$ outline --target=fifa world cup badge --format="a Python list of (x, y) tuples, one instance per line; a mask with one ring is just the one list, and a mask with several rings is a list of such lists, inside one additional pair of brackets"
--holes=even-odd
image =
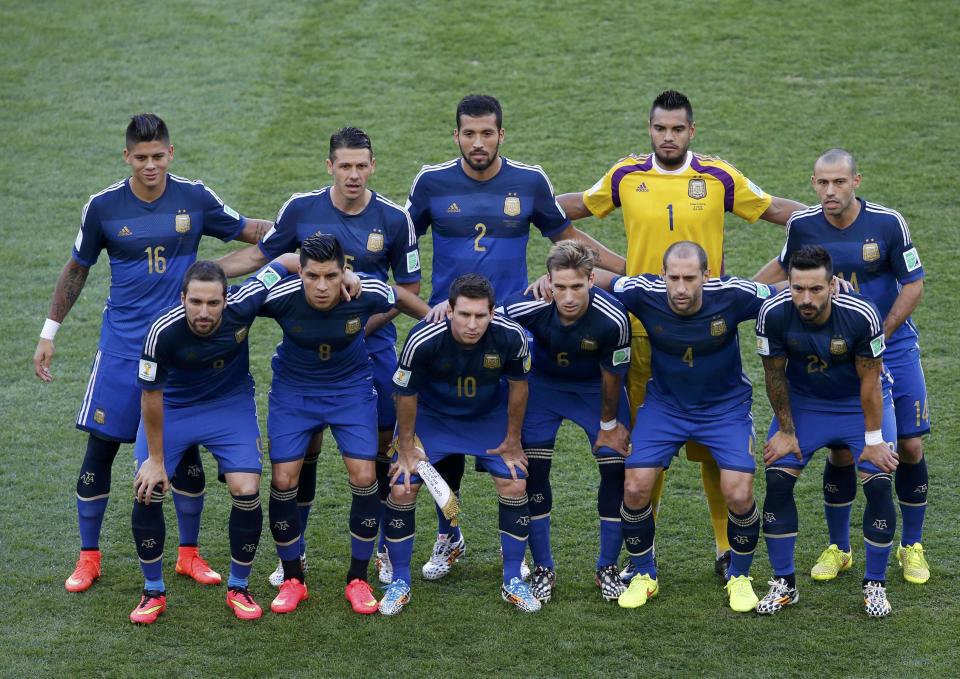
[(184, 234), (190, 231), (191, 225), (190, 215), (184, 211), (176, 213), (175, 222), (175, 230), (179, 233)]

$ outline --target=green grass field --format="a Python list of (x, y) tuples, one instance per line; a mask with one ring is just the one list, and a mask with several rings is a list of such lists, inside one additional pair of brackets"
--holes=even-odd
[[(0, 307), (0, 674), (11, 676), (238, 676), (630, 676), (960, 675), (960, 536), (957, 310), (957, 183), (960, 13), (955, 2), (690, 2), (494, 2), (469, 8), (457, 3), (184, 1), (161, 3), (0, 2), (0, 188), (4, 291)], [(103, 535), (105, 576), (85, 595), (68, 595), (62, 586), (78, 550), (74, 486), (86, 438), (72, 424), (88, 375), (109, 280), (105, 256), (92, 271), (85, 292), (59, 333), (52, 385), (35, 379), (30, 362), (55, 279), (68, 256), (86, 197), (125, 175), (121, 136), (130, 114), (151, 109), (167, 119), (176, 149), (175, 173), (204, 180), (243, 214), (271, 219), (287, 196), (327, 182), (323, 165), (329, 133), (347, 123), (371, 133), (379, 165), (371, 186), (399, 203), (420, 166), (452, 158), (455, 104), (468, 91), (498, 95), (505, 108), (505, 155), (545, 167), (559, 193), (586, 189), (620, 156), (647, 149), (646, 112), (654, 95), (671, 86), (691, 96), (699, 125), (694, 150), (723, 156), (771, 193), (813, 203), (808, 177), (815, 156), (838, 144), (855, 152), (865, 178), (859, 195), (898, 209), (907, 217), (927, 271), (926, 296), (917, 314), (935, 428), (927, 443), (932, 488), (925, 541), (934, 576), (923, 588), (903, 583), (894, 562), (888, 583), (894, 614), (881, 622), (865, 618), (859, 593), (864, 551), (857, 541), (862, 495), (854, 506), (855, 569), (831, 583), (817, 585), (800, 575), (801, 603), (770, 620), (730, 612), (712, 570), (712, 541), (696, 468), (684, 462), (673, 466), (658, 530), (661, 594), (644, 609), (630, 612), (602, 603), (591, 581), (596, 548), (595, 469), (581, 432), (564, 425), (554, 464), (554, 536), (559, 578), (556, 598), (537, 616), (524, 616), (499, 601), (495, 502), (489, 480), (470, 473), (465, 482), (467, 558), (446, 581), (431, 584), (414, 578), (414, 601), (397, 620), (354, 616), (342, 596), (349, 490), (336, 450), (328, 446), (320, 464), (321, 483), (308, 532), (311, 600), (293, 615), (240, 624), (223, 605), (224, 588), (204, 589), (173, 574), (175, 523), (168, 505), (167, 580), (170, 607), (156, 626), (138, 629), (126, 620), (142, 584), (130, 534), (130, 447), (121, 448)], [(782, 229), (729, 217), (726, 261), (729, 272), (750, 276), (782, 246)], [(809, 568), (825, 541), (818, 479), (822, 454), (797, 486), (801, 518), (797, 575)], [(208, 495), (201, 542), (214, 567), (226, 574), (228, 496), (207, 459)], [(276, 329), (264, 322), (251, 333), (254, 376), (260, 385), (263, 414)], [(266, 528), (251, 587), (265, 608), (274, 594), (265, 581), (276, 561)], [(427, 557), (432, 543), (433, 508), (421, 499), (415, 568)], [(580, 224), (611, 247), (625, 248), (621, 218)], [(745, 364), (756, 384), (761, 376), (749, 327), (744, 327)], [(771, 573), (761, 544), (753, 570), (759, 592)], [(771, 414), (761, 387), (755, 394), (757, 427), (766, 428)], [(540, 270), (548, 242), (534, 238), (528, 253), (533, 271)], [(205, 241), (200, 255), (217, 256), (234, 246)]]

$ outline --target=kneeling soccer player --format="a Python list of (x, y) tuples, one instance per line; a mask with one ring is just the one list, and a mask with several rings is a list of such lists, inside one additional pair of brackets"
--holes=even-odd
[(530, 359), (525, 330), (517, 323), (494, 313), (494, 289), (487, 279), (475, 273), (457, 277), (450, 286), (447, 319), (442, 323), (420, 322), (408, 335), (394, 379), (397, 397), (397, 458), (385, 514), (387, 546), (395, 575), (379, 605), (384, 615), (397, 615), (410, 600), (410, 567), (415, 531), (415, 503), (421, 480), (415, 473), (417, 462), (426, 459), (433, 463), (453, 455), (472, 455), (491, 476), (499, 496), (499, 523), (503, 562), (502, 598), (526, 612), (539, 611), (541, 604), (521, 577), (520, 571), (529, 532), (530, 516), (526, 491), (526, 459), (521, 446), (521, 429), (527, 402)]

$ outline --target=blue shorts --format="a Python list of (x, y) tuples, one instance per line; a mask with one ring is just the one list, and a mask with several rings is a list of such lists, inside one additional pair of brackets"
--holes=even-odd
[[(433, 412), (425, 408), (421, 404), (418, 410), (415, 428), (416, 434), (422, 443), (430, 463), (433, 464), (451, 455), (475, 455), (477, 469), (501, 478), (512, 478), (509, 468), (500, 456), (489, 454), (485, 451), (498, 447), (502, 443), (506, 434), (508, 417), (506, 407), (482, 417), (476, 417), (470, 420), (453, 418)], [(526, 474), (517, 468), (517, 478), (526, 478)], [(410, 481), (417, 484), (420, 480), (415, 474)], [(401, 476), (396, 483), (403, 482)]]
[(310, 439), (314, 432), (330, 427), (341, 454), (346, 457), (373, 460), (376, 456), (378, 444), (376, 393), (368, 381), (365, 386), (345, 392), (320, 396), (312, 395), (298, 395), (292, 388), (274, 384), (269, 395), (268, 427), (270, 458), (273, 463), (287, 462), (304, 458)]
[(396, 412), (393, 394), (393, 384), (392, 380), (398, 364), (397, 356), (395, 347), (391, 345), (371, 353), (373, 380), (377, 393), (377, 425), (380, 430), (392, 430), (396, 422)]
[(906, 351), (893, 353), (887, 352), (884, 356), (884, 364), (893, 377), (893, 395), (896, 418), (897, 434), (899, 438), (919, 437), (930, 432), (930, 419), (925, 380), (920, 358), (919, 345), (915, 344)]
[[(564, 419), (570, 420), (582, 428), (589, 440), (591, 451), (599, 431), (601, 397), (599, 392), (573, 392), (556, 388), (546, 381), (538, 380), (530, 380), (530, 389), (528, 403), (522, 431), (522, 440), (524, 448), (553, 448), (558, 430)], [(630, 423), (630, 414), (627, 393), (624, 387), (620, 399), (617, 419), (629, 429)], [(593, 454), (603, 456), (617, 453), (608, 448), (602, 448)]]
[(746, 400), (724, 413), (693, 413), (677, 410), (662, 402), (652, 392), (648, 391), (644, 402), (637, 410), (635, 422), (631, 437), (632, 451), (625, 461), (625, 468), (668, 468), (673, 458), (687, 441), (694, 441), (709, 449), (711, 455), (721, 469), (754, 474), (756, 466), (753, 454), (755, 435), (751, 410), (751, 400)]
[[(261, 473), (263, 458), (256, 404), (252, 391), (214, 401), (209, 401), (196, 405), (176, 407), (164, 406), (164, 463), (167, 474), (171, 479), (185, 451), (192, 445), (202, 445), (210, 451), (218, 462), (218, 474), (221, 478), (228, 473)], [(134, 449), (137, 470), (148, 457), (146, 434), (142, 422), (137, 433)]]
[[(860, 471), (872, 474), (882, 471), (868, 461), (860, 462), (860, 456), (864, 447), (865, 426), (863, 412), (837, 412), (829, 401), (810, 399), (800, 399), (791, 393), (791, 410), (803, 460), (799, 460), (793, 455), (786, 455), (771, 466), (798, 469), (804, 469), (816, 451), (821, 448), (849, 448)], [(895, 442), (897, 436), (895, 414), (892, 396), (889, 390), (884, 390), (882, 435), (885, 441)], [(768, 441), (779, 429), (778, 420), (774, 417), (769, 428)]]
[(133, 442), (137, 438), (140, 419), (141, 388), (137, 380), (139, 360), (114, 356), (98, 350), (93, 362), (90, 377), (76, 421), (77, 428), (105, 439), (128, 443)]

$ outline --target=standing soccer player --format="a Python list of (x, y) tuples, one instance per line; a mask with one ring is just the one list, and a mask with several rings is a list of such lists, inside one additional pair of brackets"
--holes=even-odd
[(150, 625), (167, 608), (162, 566), (165, 531), (162, 502), (169, 484), (168, 477), (188, 447), (203, 445), (217, 458), (219, 475), (223, 477), (233, 499), (229, 525), (231, 561), (226, 602), (239, 619), (257, 619), (263, 612), (248, 590), (248, 579), (262, 530), (262, 512), (259, 491), (262, 457), (253, 379), (249, 371), (248, 331), (268, 293), (286, 274), (288, 269), (275, 262), (238, 287), (228, 290), (226, 276), (216, 263), (198, 260), (185, 273), (180, 304), (162, 313), (152, 324), (144, 340), (137, 378), (142, 388), (143, 417), (134, 447), (137, 469), (134, 484), (136, 495), (132, 516), (133, 536), (145, 582), (140, 602), (130, 615), (131, 622)]
[(346, 466), (352, 497), (349, 521), (351, 556), (344, 593), (356, 613), (374, 614), (378, 606), (366, 577), (379, 525), (380, 498), (374, 460), (377, 455), (377, 413), (378, 391), (374, 386), (370, 346), (364, 340), (364, 329), (371, 317), (399, 309), (419, 320), (430, 310), (424, 301), (403, 287), (393, 288), (377, 278), (361, 276), (362, 295), (346, 302), (339, 299), (346, 256), (336, 237), (317, 232), (300, 243), (299, 273), (282, 280), (268, 295), (259, 315), (273, 317), (283, 330), (283, 338), (272, 361), (273, 372), (268, 419), (272, 468), (269, 521), (285, 578), (270, 608), (277, 613), (291, 613), (308, 595), (300, 554), (301, 524), (296, 498), (307, 445), (314, 433), (330, 427)]
[[(899, 501), (903, 525), (897, 557), (906, 581), (923, 585), (931, 576), (921, 541), (928, 491), (928, 476), (921, 438), (931, 430), (925, 381), (921, 364), (918, 331), (910, 317), (922, 298), (925, 273), (905, 220), (898, 212), (856, 197), (861, 178), (852, 154), (836, 147), (823, 153), (815, 163), (812, 183), (821, 204), (794, 214), (788, 222), (788, 237), (781, 254), (758, 274), (758, 280), (783, 280), (788, 259), (804, 245), (820, 244), (830, 253), (837, 275), (847, 280), (855, 289), (875, 303), (883, 317), (885, 342), (884, 364), (893, 378), (893, 394), (897, 426), (897, 450), (900, 462), (895, 473), (895, 488)], [(830, 580), (853, 564), (849, 530), (852, 504), (856, 494), (856, 471), (849, 450), (831, 450), (823, 473), (824, 505), (830, 541), (810, 572), (814, 580)]]
[(410, 563), (414, 544), (416, 496), (421, 484), (415, 465), (423, 459), (433, 464), (448, 456), (474, 455), (479, 467), (490, 473), (499, 497), (499, 524), (503, 563), (502, 598), (526, 612), (539, 611), (541, 604), (521, 577), (520, 571), (529, 532), (530, 516), (526, 491), (526, 461), (521, 444), (521, 430), (528, 397), (527, 374), (531, 368), (526, 334), (521, 325), (494, 313), (494, 291), (488, 280), (476, 274), (465, 274), (451, 283), (446, 321), (440, 324), (425, 321), (415, 325), (408, 335), (394, 379), (397, 397), (396, 467), (385, 516), (388, 548), (394, 577), (379, 605), (384, 615), (397, 615), (410, 600)]
[[(82, 291), (90, 269), (105, 248), (110, 258), (111, 286), (104, 312), (99, 346), (75, 426), (88, 433), (87, 448), (76, 486), (81, 548), (75, 570), (64, 584), (69, 592), (87, 590), (101, 574), (100, 531), (110, 492), (112, 465), (121, 443), (134, 442), (140, 417), (140, 388), (135, 379), (141, 344), (156, 310), (176, 302), (184, 272), (195, 261), (201, 236), (208, 235), (227, 241), (237, 238), (253, 243), (270, 228), (271, 222), (243, 218), (200, 181), (187, 180), (167, 172), (174, 155), (166, 123), (152, 113), (134, 115), (126, 130), (125, 162), (131, 167), (131, 176), (93, 195), (83, 208), (80, 227), (70, 259), (60, 274), (34, 357), (35, 374), (42, 380), (50, 382), (56, 332)], [(181, 545), (176, 570), (204, 584), (218, 584), (221, 579), (197, 553), (204, 494), (204, 472), (195, 446), (187, 451), (172, 481)]]
[(612, 296), (594, 286), (594, 254), (578, 241), (561, 241), (551, 248), (546, 264), (554, 301), (538, 301), (519, 292), (504, 300), (503, 313), (526, 328), (533, 336), (530, 393), (521, 439), (527, 460), (527, 489), (531, 518), (529, 543), (535, 566), (531, 581), (532, 592), (543, 604), (551, 599), (556, 577), (550, 539), (550, 516), (552, 505), (550, 473), (557, 432), (564, 418), (576, 423), (586, 434), (601, 472), (596, 504), (600, 519), (600, 552), (596, 564), (596, 582), (604, 599), (613, 600), (625, 591), (617, 564), (623, 540), (620, 517), (624, 477), (624, 458), (627, 454), (629, 410), (622, 382), (630, 361), (630, 329), (626, 311)]
[(613, 295), (648, 329), (652, 352), (652, 375), (644, 402), (637, 411), (632, 437), (632, 450), (626, 461), (626, 476), (621, 514), (625, 543), (635, 575), (618, 601), (622, 608), (635, 608), (643, 605), (660, 590), (654, 553), (655, 528), (651, 495), (658, 478), (685, 442), (693, 440), (707, 449), (720, 467), (720, 484), (728, 511), (727, 536), (732, 548), (725, 587), (732, 610), (739, 612), (753, 611), (758, 601), (748, 574), (760, 533), (760, 517), (753, 495), (754, 460), (753, 453), (752, 385), (742, 370), (737, 325), (756, 316), (773, 288), (733, 277), (709, 278), (707, 252), (697, 243), (682, 241), (672, 244), (663, 255), (661, 276), (644, 275), (614, 279)]
[[(294, 194), (280, 209), (275, 225), (258, 244), (223, 257), (219, 261), (229, 277), (250, 273), (283, 253), (296, 251), (305, 239), (318, 232), (335, 236), (345, 254), (345, 267), (386, 282), (391, 271), (397, 287), (418, 295), (420, 286), (420, 264), (416, 233), (405, 210), (369, 188), (367, 183), (377, 167), (371, 140), (365, 132), (355, 127), (345, 127), (331, 134), (326, 169), (333, 179), (333, 184), (310, 192)], [(364, 328), (364, 336), (373, 364), (373, 378), (377, 393), (378, 453), (376, 465), (378, 482), (384, 503), (388, 491), (389, 445), (396, 422), (391, 379), (397, 363), (396, 346), (397, 333), (392, 321), (398, 312), (392, 309), (385, 313), (372, 316)], [(301, 534), (305, 531), (316, 488), (317, 463), (322, 441), (321, 429), (307, 444), (299, 477), (296, 502), (299, 507)], [(270, 578), (271, 583), (279, 587), (284, 581), (283, 567), (280, 563)], [(305, 568), (305, 544), (302, 536), (298, 550)]]
[[(574, 228), (556, 201), (552, 184), (541, 167), (518, 162), (500, 155), (500, 146), (505, 137), (499, 100), (491, 96), (472, 94), (463, 98), (457, 106), (454, 135), (461, 156), (436, 165), (425, 165), (414, 180), (406, 206), (420, 236), (431, 230), (433, 251), (431, 307), (444, 302), (452, 280), (466, 273), (479, 273), (488, 278), (501, 301), (512, 293), (523, 291), (527, 285), (526, 251), (531, 224), (552, 241), (571, 239), (585, 243), (598, 253), (598, 265), (622, 273), (622, 259), (589, 236)], [(423, 576), (431, 581), (442, 578), (465, 552), (465, 544), (459, 527), (453, 527), (438, 508), (439, 530), (432, 557), (423, 567)], [(463, 472), (463, 456), (449, 456), (436, 468), (458, 495)], [(440, 307), (437, 318), (441, 317), (446, 307)]]
[(867, 615), (883, 617), (892, 611), (886, 596), (885, 575), (896, 527), (896, 512), (892, 498), (892, 473), (897, 466), (897, 456), (892, 447), (896, 435), (895, 416), (888, 376), (883, 368), (886, 336), (875, 304), (857, 294), (844, 294), (832, 300), (832, 262), (829, 254), (823, 247), (807, 245), (797, 250), (788, 261), (788, 289), (765, 302), (757, 318), (757, 346), (763, 362), (767, 394), (775, 415), (764, 450), (766, 489), (763, 511), (763, 531), (773, 572), (769, 593), (756, 605), (759, 614), (773, 614), (798, 600), (793, 553), (798, 531), (798, 517), (794, 494), (795, 481), (816, 450), (823, 447), (849, 447), (856, 462), (866, 501), (863, 523), (866, 568), (862, 587)]
[[(671, 243), (682, 240), (695, 241), (707, 251), (710, 271), (723, 272), (724, 214), (729, 211), (752, 223), (760, 219), (784, 225), (791, 213), (805, 206), (793, 201), (768, 195), (725, 160), (689, 151), (696, 132), (692, 106), (688, 98), (679, 92), (668, 90), (658, 95), (651, 106), (648, 124), (652, 153), (629, 156), (617, 162), (588, 191), (560, 195), (557, 200), (572, 220), (593, 216), (604, 217), (616, 208), (622, 208), (627, 244), (626, 275), (655, 274), (661, 270), (660, 256)], [(728, 510), (720, 485), (720, 472), (712, 456), (702, 446), (688, 445), (687, 459), (700, 462), (703, 485), (711, 515), (717, 551), (716, 571), (722, 576), (730, 557), (726, 527)], [(637, 320), (633, 322), (632, 361), (627, 381), (631, 407), (634, 412), (643, 403), (651, 369), (649, 331)], [(653, 490), (652, 506), (658, 508), (662, 491), (662, 479)]]

